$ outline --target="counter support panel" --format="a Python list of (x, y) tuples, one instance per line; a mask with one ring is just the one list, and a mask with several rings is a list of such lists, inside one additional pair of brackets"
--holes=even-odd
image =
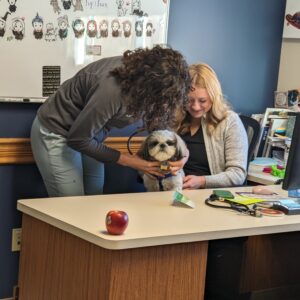
[(139, 299), (148, 300), (187, 299), (203, 299), (204, 293), (207, 252), (207, 241), (189, 243), (166, 245), (119, 250), (110, 250), (100, 247), (30, 216), (23, 213), (22, 247), (21, 251), (19, 281), (19, 300), (39, 300), (62, 299), (83, 300), (105, 299), (113, 300), (126, 299), (130, 300)]

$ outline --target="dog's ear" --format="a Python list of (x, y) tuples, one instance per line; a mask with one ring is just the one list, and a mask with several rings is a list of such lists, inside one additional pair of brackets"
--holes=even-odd
[(186, 145), (182, 138), (178, 135), (175, 133), (174, 133), (176, 140), (176, 150), (174, 158), (175, 161), (180, 160), (186, 155), (187, 149)]
[(149, 138), (147, 137), (142, 144), (140, 148), (137, 153), (138, 156), (145, 160), (151, 160), (150, 157), (148, 144)]

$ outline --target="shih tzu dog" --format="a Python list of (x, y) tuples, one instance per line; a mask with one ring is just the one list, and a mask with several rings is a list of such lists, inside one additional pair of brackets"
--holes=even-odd
[(162, 163), (160, 167), (161, 171), (166, 176), (162, 177), (151, 175), (151, 177), (145, 174), (142, 174), (144, 185), (147, 191), (159, 191), (178, 190), (182, 190), (184, 174), (183, 170), (179, 170), (176, 175), (172, 174), (169, 169), (168, 161), (174, 161), (181, 160), (184, 156), (186, 154), (187, 150), (185, 143), (175, 132), (167, 130), (155, 130), (146, 138), (137, 154), (145, 160), (152, 161), (158, 161)]

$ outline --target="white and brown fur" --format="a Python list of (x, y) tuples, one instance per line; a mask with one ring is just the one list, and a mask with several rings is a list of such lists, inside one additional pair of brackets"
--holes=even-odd
[[(146, 138), (137, 154), (145, 160), (150, 161), (157, 161), (161, 162), (181, 160), (187, 151), (185, 143), (175, 132), (167, 130), (158, 130), (154, 131)], [(168, 176), (161, 179), (161, 184), (164, 191), (173, 190), (182, 190), (184, 174), (183, 170), (179, 170), (177, 174), (172, 176)], [(142, 174), (144, 185), (147, 191), (161, 191), (160, 186), (159, 179), (155, 177), (151, 177), (144, 174)]]

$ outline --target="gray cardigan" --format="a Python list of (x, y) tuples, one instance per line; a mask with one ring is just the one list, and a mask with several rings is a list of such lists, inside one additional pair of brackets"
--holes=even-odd
[(204, 138), (211, 175), (205, 176), (206, 182), (206, 188), (228, 187), (233, 186), (242, 185), (246, 179), (247, 171), (248, 138), (244, 127), (238, 115), (230, 110), (227, 116), (216, 128), (212, 136), (208, 135), (206, 130), (207, 126), (204, 118), (202, 118), (202, 122)]

